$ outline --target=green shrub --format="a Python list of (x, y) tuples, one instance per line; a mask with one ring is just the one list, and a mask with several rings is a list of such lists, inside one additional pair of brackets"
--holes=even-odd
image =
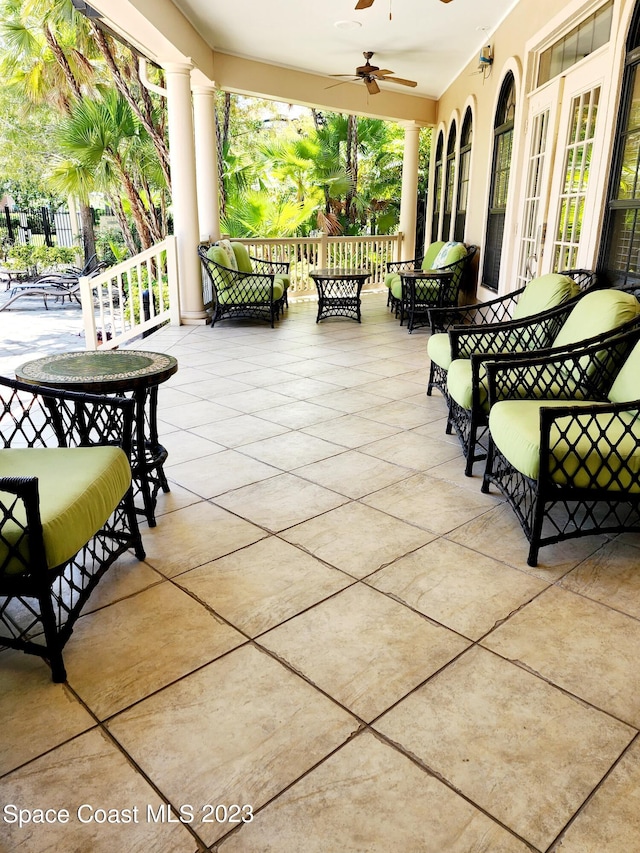
[(71, 265), (78, 261), (77, 253), (75, 249), (68, 247), (58, 247), (38, 246), (28, 244), (24, 245), (14, 245), (9, 248), (7, 254), (7, 267), (26, 269), (33, 274), (37, 274), (39, 270)]

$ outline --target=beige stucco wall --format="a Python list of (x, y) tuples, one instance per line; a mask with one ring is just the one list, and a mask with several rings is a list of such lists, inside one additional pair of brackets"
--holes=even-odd
[[(528, 94), (533, 88), (530, 51), (542, 42), (553, 42), (558, 35), (573, 25), (578, 16), (595, 10), (602, 3), (588, 0), (521, 0), (493, 34), (487, 35), (486, 43), (493, 47), (494, 61), (489, 75), (477, 74), (478, 62), (475, 56), (439, 99), (436, 129), (444, 128), (445, 142), (452, 118), (456, 118), (458, 135), (466, 104), (472, 104), (474, 121), (469, 201), (465, 239), (482, 247), (484, 242), (493, 142), (493, 124), (500, 87), (508, 70), (513, 71), (516, 81), (517, 103), (509, 199), (501, 268), (500, 293), (515, 287), (515, 273), (520, 195), (526, 172), (524, 161)], [(594, 179), (598, 181), (598, 202), (595, 209), (589, 211), (589, 246), (585, 256), (593, 267), (596, 263), (617, 110), (627, 29), (636, 0), (615, 0), (612, 36), (608, 46), (600, 51), (606, 55), (607, 70), (604, 77), (599, 120), (607, 123), (606, 136), (598, 158), (599, 170)], [(479, 290), (481, 297), (488, 294)]]

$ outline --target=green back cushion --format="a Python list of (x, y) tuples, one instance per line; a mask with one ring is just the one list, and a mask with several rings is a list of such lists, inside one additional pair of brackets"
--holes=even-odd
[(236, 261), (238, 270), (244, 272), (253, 272), (253, 268), (248, 250), (244, 244), (236, 242), (230, 243)]
[(563, 325), (553, 343), (553, 347), (560, 347), (586, 340), (590, 338), (615, 329), (632, 320), (640, 314), (640, 303), (633, 294), (612, 289), (588, 292), (576, 305)]
[[(131, 484), (131, 472), (127, 457), (121, 449), (112, 447), (83, 447), (79, 448), (13, 448), (0, 450), (0, 476), (7, 477), (37, 476), (45, 551), (48, 564), (50, 568), (63, 564), (80, 550), (104, 524), (117, 506)], [(2, 526), (0, 542), (0, 570), (13, 575), (24, 571), (24, 564), (16, 556), (7, 564), (8, 549), (4, 540), (17, 544), (23, 533), (20, 525), (6, 521)], [(20, 541), (20, 552), (28, 560), (28, 537)], [(13, 499), (11, 495), (0, 492), (0, 498), (4, 504)], [(20, 508), (15, 512), (21, 523), (26, 520)]]
[(430, 269), (440, 269), (462, 259), (467, 254), (467, 250), (463, 243), (455, 241), (451, 241), (443, 244), (432, 263)]
[(217, 241), (217, 246), (223, 251), (226, 256), (226, 261), (223, 265), (231, 269), (236, 270), (238, 269), (235, 253), (229, 240), (223, 240), (225, 239)]
[(430, 244), (427, 248), (421, 265), (423, 270), (434, 269), (433, 265), (439, 253), (445, 244), (443, 241), (437, 241)]
[[(609, 414), (604, 413), (589, 421), (589, 434), (581, 438), (581, 429), (567, 418), (558, 419), (558, 428), (552, 428), (550, 436), (551, 454), (557, 461), (552, 458), (549, 463), (552, 479), (559, 484), (567, 484), (567, 473), (572, 479), (572, 483), (580, 488), (600, 488), (618, 491), (622, 489), (638, 492), (638, 487), (629, 472), (636, 474), (640, 469), (640, 422), (637, 418), (630, 424), (618, 419), (613, 420)], [(534, 480), (538, 477), (540, 466), (540, 440), (539, 413), (541, 407), (566, 406), (565, 401), (506, 400), (496, 403), (491, 409), (489, 424), (492, 440), (515, 469)], [(581, 405), (577, 401), (571, 405)]]
[[(447, 375), (447, 390), (451, 397), (465, 410), (471, 410), (473, 401), (472, 394), (472, 367), (470, 359), (455, 359), (450, 364)], [(487, 389), (481, 377), (480, 389), (480, 402), (485, 409), (488, 404), (488, 394)]]
[(633, 401), (640, 399), (640, 341), (634, 347), (618, 374), (612, 386), (608, 395), (610, 401), (616, 403), (621, 403)]
[(556, 273), (549, 273), (538, 277), (529, 282), (518, 300), (513, 313), (513, 319), (522, 319), (552, 308), (579, 294), (579, 287), (570, 277)]
[(217, 269), (214, 279), (217, 288), (224, 289), (233, 284), (234, 280), (233, 271), (228, 266), (228, 257), (225, 251), (219, 245), (213, 245), (207, 251), (207, 257), (216, 264), (224, 269)]

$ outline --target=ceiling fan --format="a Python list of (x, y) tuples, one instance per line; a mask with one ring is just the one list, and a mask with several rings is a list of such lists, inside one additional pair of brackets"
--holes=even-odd
[[(367, 8), (373, 5), (374, 0), (358, 0), (357, 4), (355, 7), (356, 10)], [(450, 0), (441, 0), (441, 2), (446, 3), (452, 2)]]
[(376, 94), (381, 92), (377, 82), (379, 80), (397, 83), (401, 85), (413, 87), (417, 86), (416, 81), (409, 80), (393, 76), (394, 72), (387, 69), (381, 69), (378, 67), (370, 64), (370, 60), (374, 54), (371, 52), (362, 52), (366, 62), (363, 66), (356, 67), (355, 74), (344, 74), (330, 75), (336, 77), (354, 77), (363, 80), (370, 94)]

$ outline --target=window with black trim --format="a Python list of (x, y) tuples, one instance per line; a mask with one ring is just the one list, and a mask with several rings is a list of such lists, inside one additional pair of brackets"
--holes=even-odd
[(636, 7), (628, 38), (626, 62), (619, 113), (612, 172), (599, 263), (599, 269), (612, 285), (640, 281), (640, 2)]
[(438, 137), (436, 149), (436, 156), (434, 174), (433, 197), (433, 205), (431, 229), (431, 241), (434, 242), (439, 239), (440, 229), (440, 213), (442, 190), (443, 164), (443, 153), (444, 143), (442, 131)]
[(450, 235), (455, 183), (455, 153), (457, 127), (455, 121), (451, 125), (448, 137), (444, 187), (444, 201), (443, 216), (442, 239), (448, 240)]
[(472, 139), (472, 117), (471, 108), (467, 108), (462, 126), (458, 178), (458, 188), (454, 232), (454, 239), (461, 242), (464, 240), (468, 200)]
[(494, 139), (491, 182), (482, 279), (483, 285), (497, 291), (500, 269), (513, 143), (515, 111), (515, 81), (512, 74), (508, 73), (502, 85), (494, 123)]

